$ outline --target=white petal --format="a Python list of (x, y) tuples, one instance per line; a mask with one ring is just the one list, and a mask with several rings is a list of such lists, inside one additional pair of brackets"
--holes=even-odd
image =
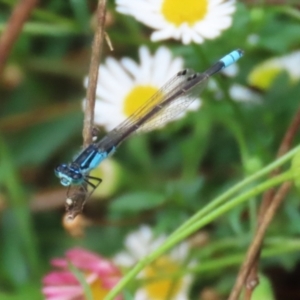
[(101, 124), (102, 124), (102, 121), (112, 120), (115, 117), (116, 113), (116, 107), (115, 105), (111, 103), (107, 103), (99, 101), (96, 101), (95, 108), (95, 120), (96, 118), (101, 121), (96, 123)]
[(199, 109), (202, 105), (202, 103), (201, 99), (196, 99), (188, 106), (187, 110), (191, 111), (195, 111)]
[(122, 85), (126, 86), (127, 85), (132, 83), (131, 79), (128, 74), (128, 73), (125, 72), (124, 68), (121, 67), (120, 63), (118, 63), (115, 59), (109, 58), (106, 59), (106, 64), (108, 68), (109, 68), (111, 73), (116, 79), (118, 81), (122, 83)]
[(225, 0), (210, 0), (209, 2), (208, 0), (209, 8), (218, 6), (220, 4)]
[(133, 16), (132, 11), (133, 10), (129, 10), (131, 9), (124, 7), (120, 7), (120, 6), (116, 8), (116, 11), (122, 14), (130, 15)]
[(151, 243), (150, 248), (151, 248), (150, 252), (151, 252), (157, 249), (165, 242), (166, 238), (166, 236), (162, 236), (158, 237), (154, 240)]
[(150, 300), (149, 297), (149, 296), (146, 291), (145, 289), (138, 289), (135, 294), (134, 296), (134, 300)]
[(117, 6), (116, 10), (119, 12), (124, 12), (125, 10), (125, 13), (136, 17), (139, 17), (140, 13), (139, 12), (146, 10), (150, 10), (152, 9), (151, 4), (148, 3), (144, 1), (138, 1), (132, 0), (130, 1), (117, 1)]
[(172, 37), (173, 36), (174, 28), (172, 26), (168, 26), (168, 27), (162, 29), (154, 32), (151, 35), (151, 41), (155, 42), (158, 41), (168, 39)]
[(200, 22), (202, 23), (197, 23), (194, 28), (199, 34), (205, 38), (212, 38), (210, 39), (217, 37), (220, 33), (220, 31), (216, 29), (211, 26), (206, 22)]
[(192, 36), (190, 28), (187, 27), (189, 26), (184, 26), (182, 29), (182, 40), (183, 44), (186, 44), (184, 45), (190, 44), (192, 40)]
[(152, 231), (150, 227), (146, 225), (142, 225), (136, 233), (139, 239), (141, 239), (144, 244), (148, 243), (152, 240), (153, 236), (153, 235)]
[(229, 91), (230, 97), (234, 100), (240, 102), (248, 102), (259, 103), (261, 102), (261, 98), (258, 93), (256, 93), (246, 87), (239, 84), (234, 84), (230, 87)]
[(184, 62), (182, 58), (180, 57), (173, 59), (168, 69), (168, 71), (166, 75), (166, 81), (170, 79), (177, 74), (177, 72), (183, 69), (184, 67)]
[(136, 262), (136, 259), (131, 256), (131, 255), (125, 252), (120, 252), (122, 253), (118, 253), (113, 259), (114, 263), (118, 265), (119, 266), (129, 267), (133, 266)]
[(152, 58), (149, 51), (147, 47), (143, 46), (139, 48), (140, 64), (141, 64), (140, 69), (139, 75), (136, 79), (136, 82), (140, 84), (144, 84), (148, 82), (151, 77)]
[(176, 262), (181, 261), (183, 262), (186, 257), (187, 259), (189, 249), (189, 245), (185, 242), (182, 242), (173, 249), (172, 248), (171, 255), (171, 256)]
[(204, 42), (204, 40), (202, 36), (197, 32), (194, 30), (192, 32), (191, 30), (192, 39), (195, 43), (200, 44)]
[(104, 102), (107, 101), (111, 101), (111, 99), (113, 99), (112, 95), (112, 91), (107, 89), (107, 88), (98, 85), (97, 88), (96, 92), (96, 96), (99, 100), (103, 100)]
[(108, 131), (112, 130), (117, 126), (123, 121), (124, 121), (124, 117), (119, 116), (116, 114), (114, 114), (111, 118), (105, 121), (100, 115), (95, 115), (94, 122), (95, 120), (95, 124), (98, 124), (105, 127), (106, 131)]
[(84, 78), (83, 85), (86, 89), (88, 86), (88, 81), (89, 83), (88, 76), (87, 76)]
[[(151, 41), (158, 41), (171, 38), (171, 37), (177, 40), (182, 40), (183, 44), (188, 44), (193, 41), (197, 43), (203, 43), (203, 38), (212, 39), (220, 35), (221, 31), (231, 26), (232, 20), (232, 15), (236, 9), (235, 5), (236, 1), (232, 0), (225, 1), (221, 0), (208, 0), (208, 8), (204, 20), (201, 20), (202, 26), (198, 29), (192, 26), (191, 25), (190, 31), (182, 30), (167, 20), (167, 19), (163, 14), (161, 9), (163, 1), (161, 0), (130, 0), (132, 1), (124, 0), (117, 0), (117, 10), (135, 17), (138, 21), (155, 30), (151, 36)], [(200, 34), (193, 34), (194, 31)], [(187, 26), (187, 23), (181, 25)]]
[[(129, 58), (124, 58), (119, 62), (113, 58), (108, 58), (105, 63), (100, 68), (100, 75), (98, 81), (96, 96), (95, 117), (95, 123), (100, 125), (105, 126), (106, 130), (111, 130), (128, 117), (124, 112), (124, 102), (128, 94), (137, 86), (141, 84), (150, 85), (158, 88), (162, 86), (170, 77), (175, 75), (183, 66), (183, 59), (179, 57), (173, 60), (171, 51), (164, 47), (159, 47), (153, 57), (147, 47), (144, 46), (139, 49), (140, 65)], [(139, 256), (146, 253), (146, 250), (138, 249), (137, 254)], [(149, 237), (151, 237), (151, 230), (147, 229)], [(85, 79), (84, 84), (87, 85), (87, 79)], [(150, 239), (147, 243), (151, 243)]]
[[(145, 238), (147, 239), (149, 235), (149, 232), (147, 227), (143, 227), (142, 231), (137, 233), (131, 234), (126, 238), (126, 240), (125, 244), (127, 249), (129, 250), (132, 255), (138, 259), (142, 258), (146, 256), (149, 250), (147, 247), (145, 249)], [(150, 230), (150, 234), (152, 234), (151, 232)]]
[(162, 83), (166, 82), (166, 75), (171, 63), (172, 59), (171, 52), (165, 47), (160, 47), (157, 51), (154, 58), (152, 76), (151, 83), (155, 86), (161, 87)]
[(127, 57), (121, 59), (121, 63), (126, 70), (135, 78), (137, 77), (140, 70), (140, 68), (136, 62), (129, 58), (125, 58)]
[(100, 75), (98, 79), (98, 85), (100, 85), (104, 87), (108, 90), (114, 90), (119, 84), (119, 83), (116, 79), (111, 73), (110, 70), (105, 66), (107, 65), (101, 65), (101, 70)]
[(239, 68), (237, 64), (233, 64), (231, 65), (228, 67), (227, 67), (221, 71), (224, 74), (229, 77), (234, 77), (238, 74), (239, 70)]

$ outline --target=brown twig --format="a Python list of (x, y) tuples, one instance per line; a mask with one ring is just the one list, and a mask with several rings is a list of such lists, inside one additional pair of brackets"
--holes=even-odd
[[(300, 109), (299, 109), (296, 114), (291, 123), (280, 145), (279, 149), (277, 153), (277, 158), (281, 157), (282, 156), (290, 149), (295, 136), (300, 126)], [(263, 200), (261, 204), (259, 209), (258, 220), (258, 225), (259, 225), (264, 216), (265, 212), (267, 208), (271, 202), (273, 197), (274, 197), (275, 190), (273, 189), (269, 189), (271, 190), (266, 191), (264, 195), (263, 196)], [(271, 174), (272, 178), (273, 177), (280, 173), (280, 169), (275, 169)]]
[[(299, 109), (296, 114), (291, 123), (280, 145), (279, 149), (277, 153), (277, 158), (281, 157), (282, 156), (290, 149), (295, 136), (299, 129), (300, 125), (300, 109)], [(261, 218), (263, 218), (264, 213), (269, 204), (272, 200), (272, 198), (274, 195), (274, 189), (270, 189), (264, 194), (262, 203), (259, 210), (258, 222), (260, 222)], [(275, 176), (280, 173), (280, 169), (277, 169), (272, 172), (271, 176)]]
[[(295, 136), (299, 129), (300, 125), (300, 108), (298, 110), (286, 132), (286, 133), (280, 145), (279, 149), (277, 153), (277, 158), (283, 156), (291, 147)], [(273, 200), (275, 192), (275, 189), (270, 189), (264, 194), (262, 202), (259, 209), (257, 229), (263, 221), (266, 212), (270, 204)], [(258, 283), (258, 276), (257, 272), (260, 255), (260, 248), (257, 252), (257, 257), (254, 262), (247, 277), (246, 282), (246, 287), (253, 285), (251, 289), (248, 289), (250, 296)], [(272, 177), (280, 173), (280, 168), (271, 173)], [(256, 283), (255, 285), (250, 283)]]
[(277, 155), (278, 158), (288, 152), (291, 147), (293, 140), (299, 129), (300, 125), (300, 109), (298, 109), (295, 116), (292, 121), (287, 131), (279, 148)]
[(14, 9), (5, 29), (1, 36), (0, 41), (0, 75), (2, 75), (5, 64), (14, 43), (18, 37), (21, 31), (24, 24), (29, 17), (31, 12), (38, 2), (38, 0), (20, 0), (18, 4)]
[[(264, 236), (269, 225), (277, 211), (285, 196), (289, 190), (291, 186), (291, 182), (285, 182), (284, 185), (283, 183), (274, 197), (270, 205), (265, 213), (263, 221), (259, 225), (258, 229), (254, 238), (248, 250), (246, 257), (238, 275), (235, 285), (228, 299), (229, 300), (235, 300), (239, 299), (239, 295), (248, 275), (253, 264), (258, 257), (258, 252), (260, 248), (264, 238)], [(251, 282), (251, 286), (245, 287), (249, 290), (253, 289)]]
[[(83, 147), (87, 147), (92, 141), (92, 134), (94, 122), (94, 112), (96, 92), (97, 85), (98, 79), (98, 74), (100, 59), (102, 53), (104, 32), (105, 19), (106, 11), (106, 0), (99, 0), (96, 14), (96, 18), (97, 24), (92, 47), (91, 60), (89, 72), (89, 79), (87, 91), (87, 99), (85, 107), (84, 115), (83, 134)], [(74, 219), (82, 210), (86, 200), (87, 196), (87, 184), (79, 186), (75, 189), (71, 196), (69, 194), (66, 203), (66, 208), (67, 214), (69, 218)]]
[(106, 0), (99, 0), (96, 14), (97, 20), (97, 26), (92, 47), (91, 61), (90, 65), (89, 74), (89, 79), (87, 91), (87, 100), (84, 115), (83, 136), (84, 144), (83, 142), (84, 147), (85, 147), (92, 142), (92, 130), (94, 123), (94, 112), (96, 91), (98, 78), (98, 72), (100, 60), (102, 53), (104, 32), (104, 28), (106, 11)]
[[(259, 209), (258, 219), (256, 233), (248, 251), (247, 255), (238, 275), (237, 280), (229, 299), (231, 300), (238, 299), (238, 297), (244, 284), (246, 285), (245, 299), (251, 299), (252, 292), (259, 282), (257, 273), (262, 241), (263, 241), (263, 236), (260, 237), (261, 226), (265, 226), (266, 219), (266, 215), (270, 213), (272, 206), (275, 201), (279, 202), (278, 206), (283, 199), (289, 188), (284, 183), (278, 190), (276, 194), (274, 189), (271, 189), (265, 192), (262, 202)], [(277, 158), (283, 155), (290, 149), (295, 136), (300, 126), (300, 108), (296, 114), (291, 123), (282, 141), (277, 154)], [(271, 176), (275, 176), (281, 171), (278, 169), (271, 173)], [(286, 192), (285, 193), (281, 192), (283, 188)], [(276, 211), (272, 212), (272, 218)], [(256, 242), (260, 240), (260, 243)]]

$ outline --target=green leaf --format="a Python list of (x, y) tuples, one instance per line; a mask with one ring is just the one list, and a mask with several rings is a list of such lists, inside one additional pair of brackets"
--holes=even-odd
[(294, 183), (299, 193), (300, 189), (300, 152), (297, 152), (295, 156), (293, 157), (291, 165), (291, 169), (293, 173), (294, 177)]
[(275, 299), (270, 280), (265, 276), (261, 275), (259, 277), (259, 284), (255, 289), (251, 298), (253, 300), (271, 300)]
[(87, 2), (83, 0), (71, 0), (70, 3), (71, 6), (73, 10), (75, 17), (77, 21), (80, 25), (82, 29), (86, 32), (88, 32), (89, 28), (89, 18), (90, 18), (88, 9)]
[(126, 289), (124, 293), (123, 297), (124, 295), (124, 300), (133, 300), (134, 298), (134, 294), (127, 290)]
[[(61, 145), (65, 144), (67, 140), (77, 132), (78, 132), (82, 126), (82, 115), (79, 111), (54, 120), (41, 124), (32, 128), (25, 133), (22, 138), (15, 142), (15, 145), (11, 146), (16, 165), (29, 165), (35, 166), (47, 160)], [(73, 153), (70, 153), (70, 159)]]
[[(289, 24), (289, 26), (285, 26), (285, 20), (281, 21), (277, 21), (273, 19), (272, 24), (266, 24), (261, 33), (260, 40), (260, 46), (264, 47), (274, 52), (280, 53), (284, 53), (295, 43), (295, 39), (299, 36), (300, 24)], [(280, 43), (278, 42), (280, 39)]]
[(11, 277), (13, 284), (18, 285), (24, 283), (28, 278), (29, 271), (37, 271), (39, 264), (37, 251), (37, 247), (35, 239), (35, 232), (32, 226), (32, 221), (28, 206), (28, 200), (24, 192), (23, 187), (17, 175), (14, 162), (10, 152), (6, 145), (4, 140), (0, 137), (0, 163), (1, 167), (0, 174), (0, 182), (2, 189), (6, 191), (5, 197), (8, 199), (7, 204), (10, 207), (2, 212), (1, 225), (1, 237), (4, 242), (1, 243), (0, 264), (7, 273)]
[(83, 273), (78, 269), (70, 262), (68, 262), (68, 267), (69, 269), (80, 283), (84, 291), (85, 298), (88, 300), (93, 300), (93, 297), (90, 285), (87, 282), (85, 277)]

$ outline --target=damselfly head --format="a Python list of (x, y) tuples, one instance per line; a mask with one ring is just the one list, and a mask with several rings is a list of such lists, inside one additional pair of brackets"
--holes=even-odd
[(58, 166), (54, 169), (54, 171), (56, 176), (60, 178), (60, 174), (64, 172), (68, 167), (66, 164), (62, 164)]
[(59, 178), (62, 185), (64, 186), (68, 186), (72, 184), (81, 184), (83, 180), (83, 176), (81, 173), (77, 168), (71, 167), (71, 165), (63, 164), (62, 164), (55, 168), (55, 175)]

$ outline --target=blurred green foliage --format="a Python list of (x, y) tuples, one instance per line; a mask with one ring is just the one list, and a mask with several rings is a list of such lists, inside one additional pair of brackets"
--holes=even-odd
[[(49, 197), (51, 193), (63, 190), (53, 172), (53, 168), (61, 162), (70, 161), (80, 148), (82, 141), (82, 116), (81, 103), (85, 93), (82, 83), (88, 70), (93, 32), (90, 26), (92, 15), (97, 5), (96, 1), (74, 0), (65, 1), (53, 0), (43, 2), (36, 8), (10, 53), (1, 87), (0, 132), (0, 175), (1, 193), (0, 202), (5, 204), (0, 212), (0, 299), (41, 299), (41, 278), (49, 269), (49, 259), (60, 255), (69, 248), (79, 245), (106, 255), (112, 255), (123, 248), (123, 238), (140, 224), (150, 223), (160, 232), (171, 232), (214, 197), (225, 191), (235, 183), (274, 160), (279, 146), (285, 132), (299, 106), (300, 96), (300, 80), (292, 84), (284, 72), (279, 75), (267, 91), (257, 91), (262, 97), (262, 103), (233, 102), (230, 98), (228, 91), (233, 82), (247, 86), (247, 76), (255, 65), (273, 56), (284, 55), (300, 48), (300, 8), (287, 5), (274, 6), (268, 3), (257, 5), (238, 3), (233, 25), (218, 38), (199, 45), (192, 44), (187, 46), (171, 40), (153, 44), (149, 39), (149, 29), (127, 16), (116, 13), (114, 2), (108, 2), (108, 14), (112, 20), (106, 30), (114, 46), (113, 53), (105, 45), (103, 59), (109, 55), (119, 58), (127, 56), (137, 59), (138, 47), (145, 44), (153, 51), (161, 45), (166, 45), (175, 55), (184, 57), (186, 66), (200, 71), (232, 49), (242, 48), (246, 54), (238, 63), (240, 72), (233, 78), (219, 75), (214, 78), (225, 99), (221, 101), (214, 101), (215, 93), (209, 89), (202, 92), (203, 108), (157, 131), (133, 138), (122, 145), (114, 157), (122, 167), (123, 181), (117, 192), (107, 199), (95, 199), (86, 205), (85, 214), (105, 225), (88, 227), (84, 238), (76, 239), (69, 236), (60, 225), (64, 210), (64, 199), (61, 195)], [(220, 218), (206, 228), (211, 240), (203, 249), (198, 249), (194, 255), (205, 262), (198, 271), (195, 293), (206, 286), (214, 286), (226, 295), (233, 283), (235, 274), (250, 241), (255, 223), (254, 211), (258, 202), (253, 198), (249, 204), (238, 207)], [(285, 240), (296, 241), (299, 233), (299, 195), (294, 189), (288, 196), (281, 211), (275, 218), (269, 231), (269, 238), (276, 238), (278, 242), (267, 244), (268, 257), (261, 260), (265, 268), (278, 267), (293, 269), (299, 262), (299, 246), (291, 248)], [(2, 31), (17, 1), (1, 0), (0, 5), (0, 31)], [(251, 35), (257, 35), (257, 43), (248, 42)], [(48, 203), (43, 199), (52, 199), (56, 204)], [(38, 202), (43, 204), (43, 209), (36, 208)], [(120, 220), (128, 226), (117, 225)]]

